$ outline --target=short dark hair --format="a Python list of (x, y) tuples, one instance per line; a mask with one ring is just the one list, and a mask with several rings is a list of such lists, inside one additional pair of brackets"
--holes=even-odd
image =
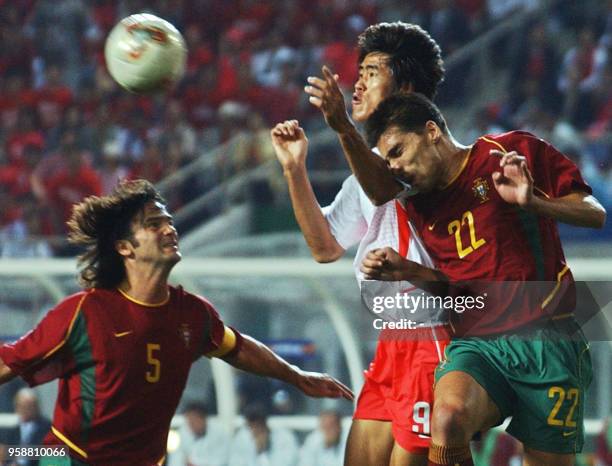
[(435, 104), (422, 94), (415, 93), (403, 94), (401, 93), (392, 95), (381, 102), (377, 108), (367, 120), (365, 124), (365, 129), (368, 142), (371, 147), (376, 146), (382, 134), (388, 129), (392, 127), (396, 127), (403, 132), (413, 132), (418, 134), (422, 134), (428, 121), (434, 121), (443, 132), (447, 133), (447, 126), (442, 114)]
[(412, 84), (414, 91), (424, 94), (431, 99), (435, 97), (438, 86), (444, 79), (445, 72), (440, 47), (427, 31), (417, 25), (398, 21), (391, 23), (384, 22), (369, 26), (358, 38), (359, 64), (370, 53), (377, 52), (389, 54), (390, 59), (388, 65), (392, 71), (397, 89), (406, 84)]
[(152, 201), (156, 201), (165, 204), (165, 200), (150, 182), (143, 180), (134, 180), (121, 182), (110, 195), (100, 197), (96, 196), (90, 196), (74, 206), (71, 217), (67, 224), (69, 228), (68, 238), (71, 243), (84, 248), (85, 252), (78, 257), (79, 275), (79, 282), (85, 288), (104, 288), (109, 289), (117, 287), (125, 277), (126, 272), (121, 255), (115, 250), (115, 241), (125, 239), (132, 239), (132, 223), (136, 215), (142, 212), (146, 204)]

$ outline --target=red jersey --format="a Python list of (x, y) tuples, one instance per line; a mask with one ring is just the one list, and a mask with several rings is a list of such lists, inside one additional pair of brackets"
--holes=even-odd
[[(494, 334), (519, 328), (548, 316), (571, 313), (575, 305), (575, 294), (573, 277), (566, 264), (556, 224), (553, 219), (536, 215), (504, 201), (493, 186), (492, 173), (500, 170), (500, 158), (489, 153), (493, 149), (509, 152), (513, 150), (526, 157), (528, 167), (533, 175), (536, 195), (554, 198), (563, 196), (575, 191), (591, 192), (590, 187), (584, 182), (576, 165), (546, 142), (526, 132), (515, 131), (504, 134), (480, 137), (474, 144), (459, 175), (443, 190), (415, 196), (406, 207), (437, 267), (453, 281), (505, 282), (494, 284), (490, 283), (484, 288), (495, 295), (486, 300), (484, 309), (451, 314), (451, 320), (456, 326), (458, 333), (475, 335)], [(538, 281), (537, 288), (527, 282)]]
[(170, 287), (170, 299), (158, 305), (149, 305), (134, 301), (117, 290), (92, 289), (68, 297), (47, 314), (37, 327), (16, 342), (0, 347), (0, 358), (18, 375), (22, 377), (31, 385), (38, 385), (59, 377), (59, 390), (51, 432), (44, 443), (69, 445), (72, 455), (92, 466), (150, 466), (160, 463), (164, 456), (170, 424), (186, 383), (191, 364), (202, 355), (210, 354), (223, 345), (226, 328), (211, 304), (204, 299), (186, 292), (181, 288)]

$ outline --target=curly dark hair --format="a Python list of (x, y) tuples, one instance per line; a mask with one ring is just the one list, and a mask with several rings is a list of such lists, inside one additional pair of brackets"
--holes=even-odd
[(70, 243), (83, 247), (86, 251), (78, 257), (79, 281), (84, 288), (104, 288), (109, 289), (116, 288), (125, 277), (125, 269), (122, 258), (115, 248), (115, 242), (123, 239), (132, 240), (132, 224), (134, 220), (143, 210), (145, 205), (150, 202), (159, 202), (165, 205), (165, 200), (150, 182), (145, 180), (133, 180), (120, 183), (110, 195), (100, 197), (96, 196), (90, 196), (74, 206), (71, 217), (67, 224), (69, 228), (68, 238)]
[(380, 23), (369, 26), (358, 38), (359, 64), (369, 53), (378, 52), (388, 54), (390, 58), (388, 65), (392, 71), (397, 89), (407, 84), (412, 84), (415, 92), (420, 92), (432, 100), (435, 96), (439, 85), (444, 79), (445, 72), (440, 47), (427, 31), (417, 25), (398, 21), (391, 23)]

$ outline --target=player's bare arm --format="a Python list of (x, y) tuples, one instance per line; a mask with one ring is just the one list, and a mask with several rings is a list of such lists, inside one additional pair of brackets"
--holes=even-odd
[(0, 385), (9, 381), (15, 377), (15, 376), (11, 369), (0, 359)]
[(344, 398), (348, 400), (353, 400), (354, 396), (351, 390), (343, 384), (327, 374), (303, 371), (296, 366), (291, 365), (273, 352), (265, 345), (251, 337), (245, 335), (242, 345), (237, 353), (222, 357), (223, 360), (235, 367), (264, 377), (273, 377), (295, 386), (308, 396), (317, 397)]
[(490, 154), (501, 157), (500, 164), (501, 171), (493, 173), (492, 178), (496, 189), (502, 198), (509, 203), (518, 205), (524, 209), (540, 215), (549, 217), (561, 222), (577, 226), (593, 228), (603, 228), (606, 218), (606, 211), (595, 197), (583, 191), (576, 191), (565, 196), (557, 198), (548, 198), (537, 195), (534, 191), (534, 181), (525, 158), (515, 151), (504, 153), (498, 150), (491, 150)]
[(386, 162), (371, 151), (366, 142), (349, 118), (342, 93), (333, 74), (325, 65), (322, 69), (323, 78), (309, 77), (305, 92), (310, 95), (309, 102), (321, 110), (328, 125), (337, 133), (344, 152), (351, 169), (368, 196), (375, 205), (381, 205), (396, 197), (403, 188), (394, 178), (388, 169)]
[(290, 120), (276, 125), (270, 132), (273, 147), (286, 179), (292, 204), (296, 219), (312, 255), (317, 262), (332, 262), (343, 256), (345, 250), (338, 243), (332, 234), (320, 208), (309, 180), (306, 168), (306, 156), (308, 152), (308, 139), (297, 120)]
[(299, 125), (298, 120), (290, 120), (276, 125), (271, 131), (272, 144), (288, 184), (289, 192), (295, 216), (311, 253), (317, 262), (332, 262), (340, 258), (345, 252), (334, 237), (316, 199), (313, 189), (307, 174), (306, 161), (308, 146), (308, 140), (303, 129)]

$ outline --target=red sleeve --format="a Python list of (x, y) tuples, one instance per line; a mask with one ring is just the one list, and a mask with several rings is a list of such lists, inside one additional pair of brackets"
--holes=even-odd
[(537, 146), (536, 155), (531, 161), (532, 171), (536, 187), (542, 190), (549, 196), (554, 198), (568, 195), (575, 191), (583, 191), (589, 194), (593, 193), (592, 189), (584, 180), (576, 164), (560, 152), (553, 146), (547, 142), (541, 139), (533, 138)]
[[(205, 316), (203, 338), (203, 344), (201, 354), (210, 356), (218, 350), (222, 349), (224, 356), (230, 355), (236, 353), (241, 347), (243, 339), (242, 335), (235, 329), (224, 324), (214, 306), (206, 298), (199, 297), (200, 301), (204, 308), (205, 312)], [(232, 342), (231, 335), (227, 335), (227, 329), (231, 329), (235, 337), (235, 341)], [(221, 347), (226, 345), (231, 344), (232, 349), (226, 352)]]
[(526, 156), (531, 171), (534, 178), (535, 187), (540, 191), (552, 198), (562, 197), (576, 191), (582, 191), (592, 195), (592, 189), (584, 180), (579, 169), (574, 162), (560, 152), (553, 146), (547, 142), (532, 135), (527, 133), (521, 133), (527, 143), (522, 143), (521, 146), (526, 145), (523, 150), (516, 150), (522, 155)]
[(79, 293), (68, 298), (49, 311), (37, 326), (17, 341), (0, 347), (0, 358), (16, 375), (20, 376), (31, 386), (42, 384), (61, 377), (74, 368), (74, 360), (66, 344), (87, 293)]

